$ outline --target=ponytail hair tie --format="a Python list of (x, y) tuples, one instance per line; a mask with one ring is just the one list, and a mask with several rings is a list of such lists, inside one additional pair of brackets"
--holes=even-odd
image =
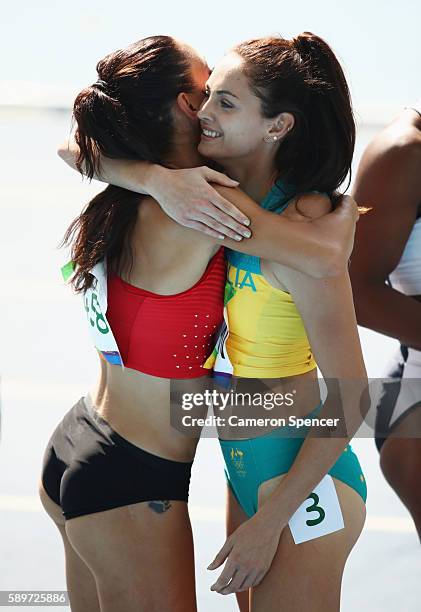
[(92, 86), (97, 88), (104, 92), (108, 87), (108, 83), (105, 81), (101, 79), (98, 79)]

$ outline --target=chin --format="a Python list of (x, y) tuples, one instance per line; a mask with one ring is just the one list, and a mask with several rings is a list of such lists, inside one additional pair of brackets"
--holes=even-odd
[(221, 153), (223, 152), (219, 151), (218, 152), (218, 147), (214, 146), (214, 143), (210, 143), (201, 141), (198, 146), (198, 152), (202, 155), (211, 159), (218, 159)]

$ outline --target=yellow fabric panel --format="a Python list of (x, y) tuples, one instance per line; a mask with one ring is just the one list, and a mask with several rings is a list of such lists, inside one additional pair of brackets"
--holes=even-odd
[(302, 319), (290, 294), (275, 288), (261, 275), (229, 265), (228, 270), (228, 282), (235, 288), (235, 294), (227, 304), (229, 328), (229, 336), (227, 340), (227, 349), (230, 360), (234, 368), (234, 375), (242, 377), (266, 378), (283, 377), (305, 373), (316, 367)]

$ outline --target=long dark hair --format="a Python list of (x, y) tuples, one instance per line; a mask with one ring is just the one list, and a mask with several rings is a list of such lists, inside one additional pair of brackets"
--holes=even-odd
[[(171, 149), (174, 130), (172, 108), (179, 93), (184, 92), (188, 93), (194, 91), (189, 54), (179, 47), (172, 37), (165, 36), (153, 36), (139, 41), (126, 48), (108, 55), (97, 64), (98, 81), (78, 94), (74, 104), (73, 115), (76, 122), (75, 140), (79, 147), (77, 162), (78, 169), (91, 179), (100, 169), (101, 156), (118, 159), (142, 160), (162, 164)], [(89, 272), (95, 264), (105, 258), (109, 273), (117, 273), (132, 262), (130, 238), (136, 222), (139, 195), (119, 187), (109, 186), (92, 199), (82, 213), (71, 223), (64, 237), (63, 244), (71, 246), (71, 256), (76, 268), (72, 283), (76, 291), (83, 291), (91, 286), (93, 278)]]
[(313, 190), (325, 192), (336, 200), (337, 191), (348, 175), (350, 180), (352, 159), (355, 143), (355, 124), (352, 109), (349, 89), (342, 69), (332, 50), (324, 40), (307, 31), (291, 40), (275, 37), (251, 40), (238, 44), (233, 50), (244, 59), (244, 70), (254, 92), (260, 98), (263, 115), (269, 119), (283, 112), (289, 112), (294, 115), (295, 125), (280, 144), (276, 160), (279, 177), (293, 184), (298, 194)]

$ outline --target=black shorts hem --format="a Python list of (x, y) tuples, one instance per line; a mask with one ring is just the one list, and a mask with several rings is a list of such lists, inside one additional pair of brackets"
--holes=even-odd
[[(139, 503), (145, 503), (158, 500), (157, 497), (145, 499), (143, 496), (140, 500), (139, 498), (128, 500), (127, 499), (117, 502), (113, 502), (92, 508), (86, 509), (79, 509), (70, 511), (62, 512), (65, 519), (68, 520), (79, 517), (102, 512)], [(176, 498), (173, 496), (163, 496), (160, 498), (164, 501), (179, 501), (188, 503), (188, 499), (182, 498)]]

